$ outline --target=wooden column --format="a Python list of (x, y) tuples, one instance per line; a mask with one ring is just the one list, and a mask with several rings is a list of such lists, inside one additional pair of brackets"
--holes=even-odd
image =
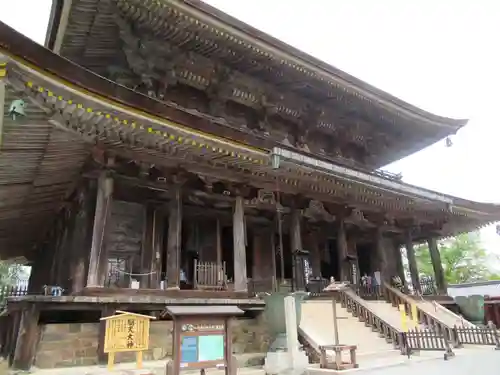
[(438, 293), (443, 295), (447, 295), (447, 285), (441, 260), (437, 240), (435, 237), (428, 239), (428, 245), (432, 264), (434, 272), (437, 289)]
[(88, 180), (83, 183), (78, 192), (78, 211), (75, 220), (75, 231), (72, 237), (71, 248), (72, 257), (70, 262), (71, 278), (71, 294), (79, 294), (85, 286), (86, 277), (88, 268), (89, 255), (92, 244), (92, 233), (96, 201), (96, 180)]
[(155, 289), (160, 288), (161, 280), (161, 276), (163, 260), (163, 245), (165, 221), (165, 215), (162, 209), (157, 208), (154, 213), (153, 234), (153, 248), (154, 252), (152, 268), (151, 270), (152, 272), (150, 280), (150, 287)]
[(265, 277), (263, 271), (264, 271), (263, 266), (263, 238), (261, 233), (258, 233), (259, 229), (258, 227), (253, 233), (253, 249), (252, 253), (253, 257), (252, 274), (253, 279), (259, 280)]
[(293, 282), (294, 290), (297, 290), (297, 286), (303, 287), (304, 282), (300, 281), (305, 277), (302, 275), (303, 267), (298, 267), (298, 265), (295, 257), (296, 253), (303, 250), (302, 238), (301, 233), (301, 210), (297, 209), (293, 209), (291, 218), (290, 237), (291, 235), (290, 241), (292, 257), (292, 268)]
[(396, 275), (400, 277), (402, 282), (405, 289), (407, 289), (408, 285), (407, 286), (406, 276), (402, 260), (401, 246), (395, 239), (393, 242), (392, 240), (393, 246), (393, 253), (395, 258), (396, 270)]
[(220, 223), (220, 221), (217, 217), (216, 222), (216, 256), (217, 264), (221, 265), (223, 260), (222, 251), (222, 232), (221, 234), (222, 229)]
[(411, 234), (409, 231), (406, 236), (406, 250), (410, 273), (413, 287), (415, 292), (421, 293), (421, 288), (420, 284), (417, 264)]
[(33, 303), (29, 307), (25, 307), (21, 314), (21, 318), (12, 366), (14, 369), (29, 370), (33, 363), (36, 353), (36, 347), (40, 334), (38, 322), (39, 318), (39, 311)]
[(153, 239), (155, 213), (155, 209), (153, 205), (148, 202), (144, 207), (144, 217), (142, 241), (141, 256), (141, 274), (142, 272), (140, 288), (155, 288), (156, 286), (151, 285), (153, 268), (155, 259)]
[(312, 277), (321, 277), (321, 254), (319, 244), (319, 239), (320, 233), (316, 230), (309, 230), (308, 239), (308, 249), (310, 252), (310, 256), (312, 272)]
[(108, 220), (110, 216), (113, 187), (113, 180), (104, 170), (98, 179), (97, 188), (97, 195), (91, 246), (87, 283), (87, 287), (103, 287), (105, 281), (107, 269), (107, 255), (105, 243), (106, 238), (106, 228)]
[(381, 277), (382, 282), (390, 282), (391, 274), (390, 276), (390, 271), (388, 268), (387, 250), (385, 247), (385, 243), (382, 228), (377, 228), (375, 234), (375, 244), (378, 263), (377, 261), (378, 268), (374, 271), (380, 271)]
[(349, 271), (347, 268), (347, 242), (345, 228), (345, 224), (342, 218), (338, 221), (337, 242), (337, 250), (339, 267), (340, 281), (349, 281)]
[(234, 258), (234, 291), (247, 291), (247, 280), (245, 234), (244, 209), (244, 204), (242, 196), (238, 196), (235, 203), (233, 215), (233, 236)]
[(177, 186), (175, 190), (174, 196), (170, 203), (169, 214), (168, 236), (167, 251), (167, 260), (166, 258), (167, 266), (167, 288), (174, 289), (180, 289), (180, 283), (181, 242), (182, 226), (182, 194), (181, 187)]

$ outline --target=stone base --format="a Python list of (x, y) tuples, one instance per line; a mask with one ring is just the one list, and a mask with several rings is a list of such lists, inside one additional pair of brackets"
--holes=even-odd
[(280, 351), (282, 352), (269, 352), (267, 353), (264, 365), (264, 370), (267, 375), (283, 374), (290, 375), (299, 375), (304, 373), (309, 365), (307, 355), (302, 351), (297, 351), (295, 358), (294, 363), (290, 363), (290, 357), (288, 352)]

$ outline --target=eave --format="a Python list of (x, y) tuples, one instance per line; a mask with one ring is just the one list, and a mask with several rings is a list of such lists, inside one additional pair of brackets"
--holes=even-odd
[[(391, 182), (391, 192), (382, 186), (361, 184), (345, 176), (334, 175), (322, 168), (289, 163), (285, 169), (273, 169), (271, 150), (252, 146), (252, 142), (239, 143), (230, 139), (190, 128), (189, 123), (181, 124), (157, 115), (166, 105), (110, 82), (49, 52), (45, 52), (44, 59), (39, 60), (42, 67), (31, 65), (25, 58), (38, 52), (32, 45), (23, 55), (15, 56), (5, 50), (10, 59), (9, 68), (9, 81), (46, 111), (57, 110), (48, 121), (58, 128), (79, 137), (90, 145), (99, 142), (115, 152), (156, 163), (176, 162), (200, 174), (211, 174), (272, 190), (277, 189), (291, 193), (302, 191), (304, 195), (322, 201), (348, 204), (368, 210), (391, 213), (398, 217), (416, 217), (423, 221), (431, 222), (437, 218), (448, 217), (450, 225), (462, 224), (471, 229), (483, 223), (500, 219), (500, 210), (494, 205), (475, 205), (402, 183)], [(105, 96), (92, 92), (98, 82), (113, 86), (112, 95)], [(60, 69), (65, 64), (71, 64), (71, 73), (65, 77), (65, 69), (61, 69), (61, 74), (54, 70)], [(141, 110), (136, 109), (132, 103), (136, 104), (141, 96)], [(474, 207), (479, 208), (471, 213)], [(48, 72), (50, 66), (53, 72)]]
[[(282, 76), (305, 83), (318, 95), (326, 99), (331, 92), (342, 92), (359, 108), (365, 106), (382, 110), (388, 122), (402, 129), (411, 129), (418, 135), (402, 147), (388, 150), (375, 161), (376, 167), (380, 167), (424, 148), (456, 132), (467, 123), (467, 120), (457, 120), (434, 115), (402, 101), (331, 66), (237, 20), (200, 1), (181, 1), (161, 0), (163, 2), (126, 0), (136, 8), (159, 15), (163, 8), (177, 12), (184, 22), (190, 22), (190, 26), (197, 24), (200, 37), (212, 29), (210, 36), (223, 33), (229, 37), (221, 42), (231, 47), (245, 46), (246, 51), (242, 58), (247, 59), (268, 60), (280, 67)], [(69, 47), (71, 40), (82, 40), (78, 33), (72, 35), (71, 24), (84, 22), (77, 20), (79, 0), (66, 1), (63, 8), (61, 2), (56, 0), (53, 4), (60, 4), (55, 8), (63, 10), (54, 13), (52, 24), (48, 34), (48, 47), (82, 64), (70, 51), (84, 50), (88, 45), (92, 50), (91, 41), (82, 42), (77, 48)], [(97, 13), (97, 1), (95, 5), (85, 4), (85, 9), (91, 7)], [(172, 22), (162, 21), (157, 17), (152, 17), (155, 21), (167, 25)], [(110, 48), (110, 56), (116, 55)], [(120, 0), (120, 4), (128, 2)], [(119, 48), (118, 44), (112, 48)], [(279, 85), (279, 81), (273, 83)]]

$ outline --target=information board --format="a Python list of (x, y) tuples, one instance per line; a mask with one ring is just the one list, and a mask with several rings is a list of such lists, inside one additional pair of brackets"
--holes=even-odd
[(187, 367), (193, 364), (208, 362), (224, 361), (225, 355), (224, 357), (225, 342), (223, 334), (204, 334), (194, 335), (181, 335), (180, 356), (181, 367)]

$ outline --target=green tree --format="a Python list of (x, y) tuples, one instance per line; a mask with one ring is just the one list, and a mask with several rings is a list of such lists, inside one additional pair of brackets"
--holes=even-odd
[(22, 265), (9, 262), (0, 260), (0, 287), (5, 286), (10, 286), (15, 284), (19, 280), (20, 276), (23, 272)]
[[(479, 232), (472, 232), (459, 235), (455, 237), (439, 241), (438, 244), (445, 277), (448, 283), (452, 284), (500, 279), (500, 275), (493, 270), (491, 266), (496, 260), (494, 255), (489, 253), (483, 248)], [(432, 264), (429, 251), (427, 244), (423, 244), (415, 247), (415, 251), (419, 273), (429, 276), (434, 276)]]

